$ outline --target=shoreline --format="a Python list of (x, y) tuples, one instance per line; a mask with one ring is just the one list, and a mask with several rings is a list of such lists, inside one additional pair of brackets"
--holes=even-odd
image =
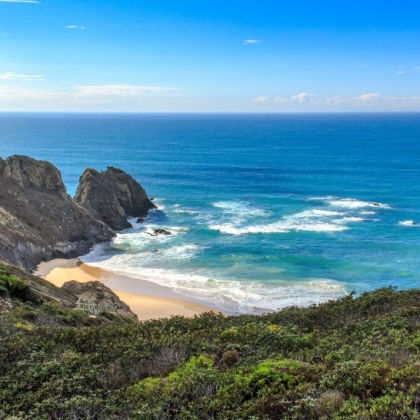
[(191, 317), (206, 312), (222, 312), (221, 310), (197, 299), (189, 298), (177, 293), (168, 287), (162, 286), (149, 281), (121, 275), (86, 264), (77, 258), (71, 259), (63, 259), (59, 258), (46, 262), (41, 262), (33, 274), (42, 278), (60, 288), (66, 281), (75, 280), (79, 282), (99, 281), (112, 290), (138, 317), (139, 321), (144, 321), (154, 319), (167, 318), (173, 316), (180, 316)]

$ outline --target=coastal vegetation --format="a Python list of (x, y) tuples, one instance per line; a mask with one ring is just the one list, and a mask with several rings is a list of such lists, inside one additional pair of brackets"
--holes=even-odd
[[(91, 326), (82, 320), (96, 320), (53, 303), (42, 303), (40, 299), (25, 300), (21, 293), (26, 287), (17, 274), (13, 276), (3, 266), (1, 277), (1, 293), (22, 303), (0, 317), (0, 419), (330, 419), (420, 419), (420, 290), (397, 291), (392, 288), (383, 288), (357, 297), (351, 294), (338, 300), (307, 308), (291, 307), (278, 312), (259, 316), (250, 315), (232, 316), (209, 313), (189, 319), (180, 317), (137, 323), (112, 322), (112, 317), (107, 325)], [(48, 315), (49, 322), (41, 322), (47, 318), (33, 315), (41, 312)]]

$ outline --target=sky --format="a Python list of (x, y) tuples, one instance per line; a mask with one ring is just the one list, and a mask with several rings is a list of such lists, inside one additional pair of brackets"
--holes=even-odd
[(205, 2), (198, 0), (38, 0), (0, 0), (0, 111), (138, 112), (325, 112), (420, 111), (420, 4), (417, 0), (381, 1), (274, 0), (244, 1), (230, 0)]

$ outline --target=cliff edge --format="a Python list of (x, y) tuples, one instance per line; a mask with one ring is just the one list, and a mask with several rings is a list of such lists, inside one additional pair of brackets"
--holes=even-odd
[(78, 256), (88, 252), (95, 243), (109, 241), (115, 234), (107, 225), (96, 219), (85, 209), (74, 201), (67, 193), (60, 172), (49, 162), (36, 160), (25, 156), (12, 156), (4, 160), (0, 158), (0, 259), (28, 271), (34, 270), (39, 262), (59, 257), (70, 258)]

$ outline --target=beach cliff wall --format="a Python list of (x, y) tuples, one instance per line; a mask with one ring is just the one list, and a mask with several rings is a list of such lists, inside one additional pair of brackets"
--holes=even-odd
[[(110, 173), (117, 172), (115, 183), (120, 182), (119, 196), (108, 186), (108, 194), (105, 185), (100, 194), (96, 194), (93, 200), (87, 191), (96, 190), (86, 182), (78, 189), (85, 192), (86, 201), (80, 200), (82, 205), (79, 204), (68, 195), (59, 170), (47, 161), (40, 161), (24, 156), (12, 156), (6, 159), (0, 158), (0, 260), (19, 267), (28, 272), (34, 269), (42, 261), (46, 261), (56, 258), (73, 258), (87, 253), (94, 244), (111, 240), (115, 234), (114, 230), (122, 229), (123, 225), (108, 224), (103, 221), (107, 221), (97, 209), (106, 209), (111, 215), (114, 211), (120, 220), (127, 219), (127, 215), (142, 216), (144, 212), (137, 214), (128, 207), (129, 211), (120, 203), (124, 203), (124, 190), (132, 195), (125, 198), (128, 203), (136, 203), (136, 187), (132, 185), (135, 181), (122, 171), (113, 169)], [(93, 203), (98, 207), (84, 206), (86, 202)], [(108, 209), (108, 205), (116, 200), (115, 206)], [(118, 213), (116, 204), (120, 206), (123, 211)], [(125, 186), (125, 180), (130, 178)]]

